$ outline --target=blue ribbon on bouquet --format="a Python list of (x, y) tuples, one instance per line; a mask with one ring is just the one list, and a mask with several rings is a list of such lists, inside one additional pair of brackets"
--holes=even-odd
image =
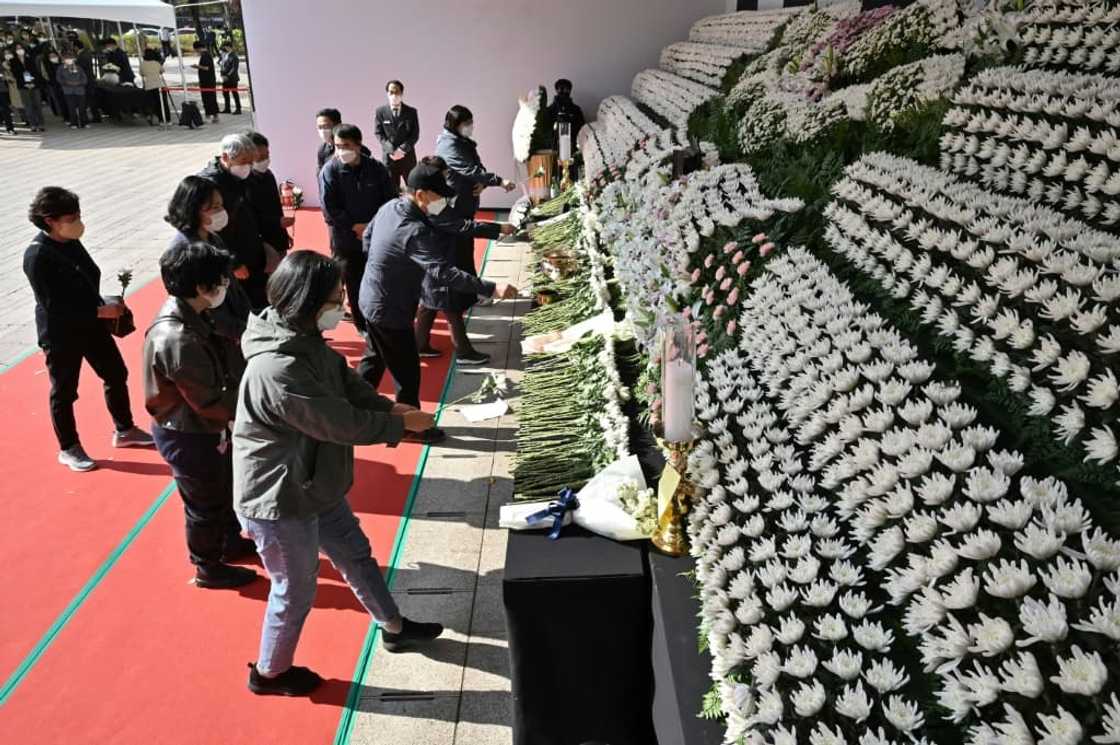
[(565, 513), (579, 509), (579, 502), (573, 490), (565, 487), (559, 494), (559, 499), (550, 503), (547, 508), (529, 515), (526, 519), (527, 525), (531, 526), (552, 518), (553, 522), (549, 535), (550, 540), (557, 540), (563, 526)]

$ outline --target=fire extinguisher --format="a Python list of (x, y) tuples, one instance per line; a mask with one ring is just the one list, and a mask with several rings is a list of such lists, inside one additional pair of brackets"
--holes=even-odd
[(284, 208), (294, 210), (295, 208), (294, 189), (291, 181), (284, 181), (281, 187), (281, 203)]

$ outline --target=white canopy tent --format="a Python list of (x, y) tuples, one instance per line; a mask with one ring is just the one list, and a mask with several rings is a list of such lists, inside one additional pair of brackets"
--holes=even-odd
[(159, 0), (0, 0), (0, 17), (14, 16), (69, 18), (85, 18), (141, 24), (161, 27), (176, 28), (174, 7)]

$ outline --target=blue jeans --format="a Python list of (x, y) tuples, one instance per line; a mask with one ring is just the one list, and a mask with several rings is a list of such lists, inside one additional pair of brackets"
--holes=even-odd
[(387, 622), (399, 615), (399, 610), (386, 585), (377, 562), (372, 556), (370, 544), (347, 501), (343, 498), (337, 506), (317, 516), (301, 519), (261, 520), (238, 516), (243, 527), (255, 543), (263, 564), (271, 579), (271, 588), (263, 624), (257, 668), (262, 675), (271, 676), (282, 674), (291, 667), (301, 631), (316, 594), (320, 547), (349, 585), (361, 603), (378, 622)]

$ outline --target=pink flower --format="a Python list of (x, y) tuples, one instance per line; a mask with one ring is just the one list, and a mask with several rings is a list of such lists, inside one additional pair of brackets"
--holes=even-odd
[(722, 304), (717, 306), (713, 312), (713, 318), (718, 320), (724, 315), (726, 311), (726, 307)]
[(682, 315), (685, 319), (689, 319), (691, 316), (691, 307), (687, 307), (683, 310)]
[(704, 266), (709, 269), (714, 263), (714, 255), (708, 255), (704, 262)]
[(759, 250), (760, 256), (765, 257), (775, 249), (775, 245), (771, 242), (767, 242), (761, 246)]
[(752, 243), (759, 244), (767, 240), (767, 237), (765, 233), (759, 233), (752, 238)]
[(705, 358), (708, 354), (709, 348), (706, 344), (702, 344), (697, 348), (697, 353), (700, 358)]
[(657, 393), (658, 386), (654, 383), (651, 382), (647, 384), (645, 389), (647, 396), (655, 396)]
[(662, 407), (662, 402), (660, 398), (656, 398), (651, 403), (651, 408), (655, 410), (660, 411)]
[(702, 344), (706, 342), (707, 338), (706, 333), (702, 331), (699, 331), (696, 336), (696, 340), (698, 344)]
[(709, 306), (713, 304), (715, 300), (715, 296), (713, 292), (709, 291), (705, 296), (705, 304)]
[(737, 266), (737, 272), (739, 276), (745, 276), (748, 272), (751, 265), (751, 261), (745, 261)]
[(736, 265), (740, 263), (744, 260), (745, 256), (744, 252), (740, 250), (736, 252), (732, 258), (732, 262)]
[(732, 241), (725, 244), (723, 248), (724, 253), (728, 254), (732, 253), (737, 250), (738, 246), (736, 242)]
[(732, 289), (725, 301), (728, 306), (733, 306), (737, 305), (739, 298), (739, 288), (736, 287)]
[(691, 282), (694, 284), (700, 280), (701, 274), (701, 270), (698, 268), (692, 272), (691, 277)]
[(720, 285), (720, 290), (726, 292), (730, 288), (732, 281), (732, 277), (727, 277), (723, 279)]
[(737, 329), (737, 325), (735, 319), (728, 322), (726, 327), (726, 331), (728, 335), (734, 335)]
[(722, 280), (726, 276), (726, 272), (725, 267), (721, 265), (716, 271), (715, 278), (717, 281)]

